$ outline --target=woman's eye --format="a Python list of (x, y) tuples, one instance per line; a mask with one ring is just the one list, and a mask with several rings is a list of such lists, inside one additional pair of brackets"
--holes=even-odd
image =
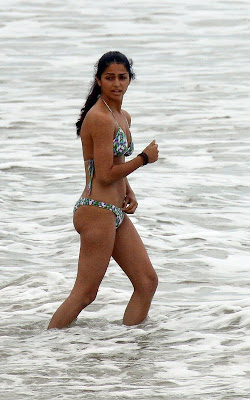
[[(105, 77), (107, 81), (108, 79), (109, 81), (115, 79), (115, 77), (109, 76)], [(121, 76), (117, 78), (120, 80), (125, 80), (128, 78), (125, 76)]]

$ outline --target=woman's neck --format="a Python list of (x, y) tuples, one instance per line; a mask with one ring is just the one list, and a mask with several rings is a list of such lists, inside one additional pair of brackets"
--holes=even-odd
[(100, 97), (102, 101), (106, 106), (106, 107), (110, 109), (111, 112), (116, 112), (120, 113), (121, 111), (122, 105), (122, 101), (118, 100), (114, 100), (106, 97), (107, 96), (101, 95)]

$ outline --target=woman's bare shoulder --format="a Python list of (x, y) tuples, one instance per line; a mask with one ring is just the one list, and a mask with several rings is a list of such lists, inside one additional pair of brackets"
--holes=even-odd
[(114, 121), (111, 115), (105, 112), (104, 112), (98, 107), (93, 106), (88, 112), (85, 117), (83, 129), (91, 134), (92, 137), (99, 134), (99, 133), (110, 132), (113, 134), (113, 131), (115, 127)]
[(104, 124), (108, 123), (113, 122), (113, 118), (112, 118), (111, 114), (104, 111), (97, 105), (94, 105), (87, 113), (85, 118), (87, 123), (92, 124)]
[(87, 124), (93, 124), (97, 123), (97, 124), (101, 121), (103, 121), (110, 120), (109, 115), (105, 113), (97, 107), (93, 106), (88, 112), (86, 115), (85, 120)]
[(122, 110), (129, 124), (130, 127), (131, 124), (131, 117), (129, 113), (125, 110), (124, 109)]

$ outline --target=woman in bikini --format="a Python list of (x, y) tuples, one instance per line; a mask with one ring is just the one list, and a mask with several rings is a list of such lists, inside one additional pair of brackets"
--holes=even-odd
[(95, 79), (77, 124), (77, 134), (81, 137), (86, 177), (86, 185), (82, 195), (75, 205), (73, 220), (76, 231), (80, 234), (80, 251), (77, 277), (73, 288), (69, 296), (56, 311), (51, 320), (48, 329), (68, 327), (84, 308), (94, 301), (100, 285), (112, 256), (131, 281), (134, 291), (124, 313), (123, 324), (131, 326), (143, 322), (147, 316), (153, 296), (157, 287), (157, 277), (141, 239), (127, 214), (133, 214), (137, 207), (136, 197), (128, 182), (127, 176), (147, 163), (154, 163), (158, 158), (158, 146), (154, 140), (138, 155), (125, 163), (125, 156), (131, 155), (133, 151), (133, 143), (129, 127), (131, 120), (129, 114), (121, 108), (124, 95), (134, 75), (132, 69), (132, 63), (122, 53), (114, 51), (104, 54), (98, 61)]

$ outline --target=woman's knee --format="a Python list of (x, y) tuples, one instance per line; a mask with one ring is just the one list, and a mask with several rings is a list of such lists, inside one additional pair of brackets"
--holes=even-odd
[(95, 301), (98, 291), (98, 289), (97, 289), (93, 288), (95, 289), (91, 289), (85, 292), (83, 298), (85, 304), (86, 302), (86, 305), (88, 305)]
[(158, 285), (158, 277), (155, 271), (153, 269), (152, 271), (148, 273), (141, 279), (140, 284), (140, 290), (149, 295), (154, 295)]
[(93, 288), (95, 287), (91, 288), (88, 288), (84, 289), (79, 292), (73, 289), (71, 294), (70, 297), (78, 304), (81, 309), (83, 309), (92, 303), (96, 298), (98, 292), (98, 288)]
[(155, 293), (156, 290), (158, 286), (158, 277), (155, 271), (153, 270), (151, 274), (149, 275), (148, 280), (149, 282), (148, 283), (150, 288), (153, 293)]

